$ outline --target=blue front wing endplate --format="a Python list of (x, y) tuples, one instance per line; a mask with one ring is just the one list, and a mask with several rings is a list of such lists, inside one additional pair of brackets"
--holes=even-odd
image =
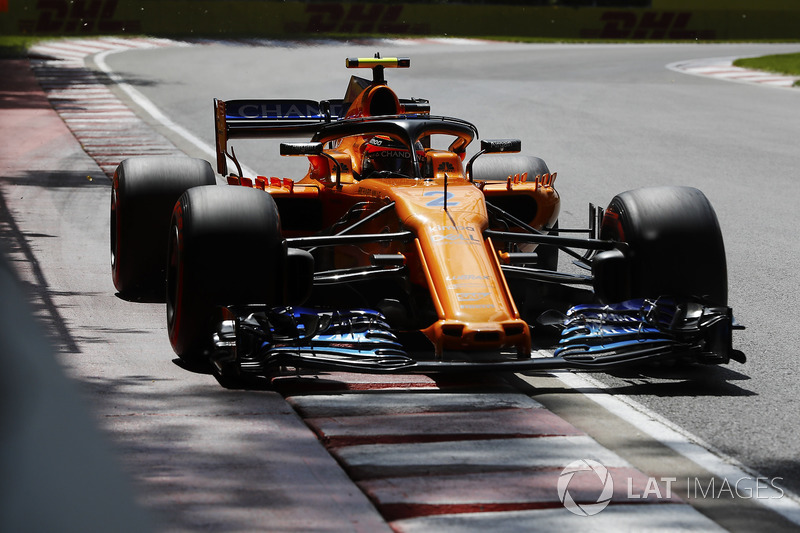
[(727, 362), (731, 355), (731, 335), (734, 324), (731, 309), (727, 307), (709, 307), (697, 302), (667, 298), (652, 299), (637, 299), (610, 305), (578, 305), (569, 310), (563, 320), (561, 336), (554, 354), (557, 357), (587, 356), (592, 357), (646, 354), (652, 352), (683, 352), (694, 355), (706, 362)]

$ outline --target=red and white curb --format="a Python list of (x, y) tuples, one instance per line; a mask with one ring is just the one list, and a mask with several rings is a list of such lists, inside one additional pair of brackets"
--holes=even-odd
[[(396, 532), (437, 531), (518, 531), (591, 530), (720, 531), (720, 527), (661, 486), (660, 497), (654, 495), (652, 479), (578, 429), (499, 379), (481, 383), (437, 382), (426, 376), (375, 376), (332, 374), (313, 379), (276, 378), (273, 382)], [(567, 479), (569, 496), (579, 506), (596, 505), (605, 487), (611, 487), (606, 499), (608, 506), (592, 516), (579, 515), (566, 509), (558, 487), (568, 464), (587, 459), (603, 465), (608, 476), (604, 485), (593, 471)]]
[(720, 80), (783, 88), (792, 88), (794, 83), (800, 79), (800, 77), (790, 76), (759, 71), (733, 66), (733, 61), (737, 58), (712, 58), (677, 62), (667, 65), (667, 69), (688, 74), (698, 76), (715, 78)]
[(102, 52), (184, 45), (177, 41), (149, 38), (126, 39), (114, 38), (100, 38), (96, 39), (53, 41), (35, 45), (29, 51), (32, 67), (37, 78), (53, 107), (81, 144), (86, 153), (95, 160), (106, 175), (111, 177), (122, 159), (138, 155), (178, 155), (182, 153), (169, 140), (155, 131), (118, 98), (111, 89), (108, 79), (85, 66), (85, 58)]

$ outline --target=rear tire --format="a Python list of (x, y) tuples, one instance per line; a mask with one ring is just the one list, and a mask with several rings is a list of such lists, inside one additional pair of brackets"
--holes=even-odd
[(487, 154), (479, 157), (474, 161), (472, 169), (473, 180), (501, 181), (506, 181), (509, 176), (521, 175), (527, 173), (530, 182), (538, 175), (549, 173), (549, 170), (543, 159), (537, 157), (517, 154)]
[(164, 297), (167, 239), (170, 219), (174, 205), (183, 192), (190, 188), (215, 183), (214, 173), (208, 162), (199, 159), (172, 157), (138, 157), (124, 160), (118, 167), (114, 176), (111, 198), (110, 229), (111, 261), (113, 282), (119, 293), (127, 298)]
[(620, 301), (631, 298), (668, 296), (698, 299), (707, 305), (726, 306), (728, 299), (727, 268), (723, 239), (717, 217), (707, 197), (700, 190), (690, 187), (667, 186), (638, 189), (621, 193), (613, 198), (604, 215), (600, 238), (626, 242), (630, 247), (630, 266), (627, 287), (616, 287), (615, 293), (607, 296), (610, 301)]
[(209, 186), (190, 189), (183, 194), (175, 206), (169, 232), (167, 280), (167, 317), (169, 337), (175, 353), (189, 363), (205, 362), (212, 346), (216, 308), (223, 305), (252, 304), (281, 305), (285, 299), (287, 251), (282, 237), (278, 210), (272, 197), (263, 191), (242, 187)]
[[(498, 181), (506, 181), (509, 176), (526, 174), (531, 182), (536, 176), (549, 173), (549, 169), (543, 160), (537, 157), (517, 154), (489, 154), (479, 157), (473, 164), (473, 179), (477, 180)], [(558, 249), (553, 246), (540, 246), (534, 247), (539, 255), (539, 262), (537, 266), (548, 270), (556, 271), (558, 267)], [(532, 218), (531, 214), (520, 210), (508, 209), (510, 213), (523, 220)], [(554, 221), (550, 235), (558, 235), (558, 221)], [(507, 207), (502, 204), (498, 207)], [(514, 207), (513, 203), (508, 207)]]

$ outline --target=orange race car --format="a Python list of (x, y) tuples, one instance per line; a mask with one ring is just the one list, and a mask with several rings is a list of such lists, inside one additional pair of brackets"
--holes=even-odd
[[(428, 100), (399, 98), (385, 81), (384, 69), (409, 67), (409, 58), (347, 58), (347, 68), (372, 68), (372, 80), (352, 76), (342, 100), (214, 100), (218, 180), (207, 161), (189, 158), (134, 158), (123, 161), (114, 176), (111, 204), (112, 274), (121, 295), (139, 299), (165, 290), (169, 336), (175, 352), (186, 361), (211, 361), (221, 376), (234, 379), (250, 373), (267, 373), (284, 366), (376, 372), (423, 372), (472, 369), (606, 368), (649, 360), (681, 357), (710, 364), (743, 358), (731, 345), (732, 313), (727, 304), (727, 273), (723, 241), (715, 213), (703, 193), (690, 187), (642, 188), (617, 195), (605, 211), (592, 205), (587, 228), (567, 229), (557, 226), (561, 200), (555, 188), (556, 176), (538, 157), (520, 155), (519, 139), (482, 140), (478, 153), (466, 160), (467, 147), (479, 136), (476, 127), (465, 120), (431, 115)], [(281, 156), (307, 156), (310, 168), (302, 180), (245, 175), (229, 143), (236, 138), (299, 138), (308, 142), (280, 144)], [(573, 273), (558, 271), (559, 255), (573, 258)], [(533, 357), (536, 348), (556, 345), (553, 357)]]

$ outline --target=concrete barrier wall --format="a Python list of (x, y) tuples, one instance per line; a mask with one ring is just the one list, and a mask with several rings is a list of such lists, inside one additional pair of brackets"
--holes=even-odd
[(154, 36), (253, 37), (283, 38), (367, 34), (411, 36), (422, 35), (443, 35), (461, 37), (492, 37), (626, 39), (658, 40), (693, 39), (703, 40), (728, 39), (782, 39), (800, 40), (800, 3), (793, 0), (703, 0), (653, 0), (649, 8), (633, 9), (611, 8), (527, 7), (488, 0), (485, 4), (352, 2), (329, 1), (193, 0), (0, 0), (0, 30), (7, 35), (145, 34)]

